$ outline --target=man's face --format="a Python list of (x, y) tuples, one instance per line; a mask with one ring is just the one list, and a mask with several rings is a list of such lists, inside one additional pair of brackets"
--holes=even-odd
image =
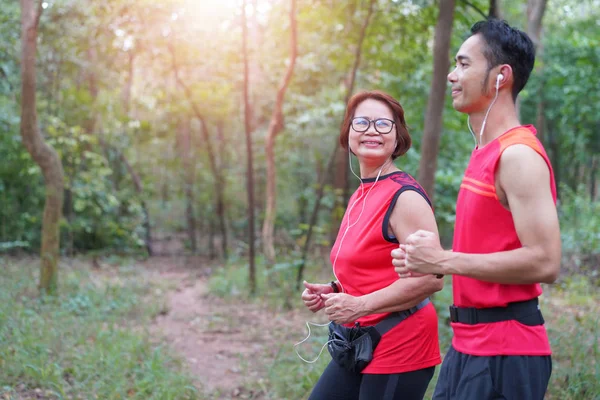
[(486, 89), (489, 84), (488, 79), (489, 74), (488, 69), (488, 64), (483, 52), (484, 41), (481, 35), (477, 34), (468, 38), (461, 46), (456, 56), (456, 66), (454, 70), (448, 74), (448, 80), (451, 84), (452, 90), (453, 106), (457, 111), (470, 114), (484, 110), (488, 104), (489, 100), (489, 90)]

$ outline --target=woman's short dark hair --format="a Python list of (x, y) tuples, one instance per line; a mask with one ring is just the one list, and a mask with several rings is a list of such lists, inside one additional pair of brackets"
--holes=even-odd
[(524, 87), (528, 80), (534, 65), (535, 59), (535, 47), (528, 35), (524, 32), (510, 26), (506, 21), (495, 19), (489, 19), (484, 21), (480, 21), (474, 24), (471, 29), (471, 36), (478, 34), (482, 35), (485, 45), (483, 53), (488, 63), (488, 73), (494, 67), (501, 64), (506, 64), (510, 65), (513, 71), (514, 81), (512, 91), (513, 99), (516, 99), (517, 95)]
[(356, 94), (349, 100), (341, 127), (339, 139), (341, 147), (348, 151), (349, 130), (357, 107), (363, 102), (368, 99), (376, 100), (386, 104), (392, 113), (395, 124), (397, 144), (392, 156), (392, 160), (404, 154), (410, 149), (412, 141), (406, 125), (403, 108), (397, 100), (390, 95), (382, 91), (364, 91)]

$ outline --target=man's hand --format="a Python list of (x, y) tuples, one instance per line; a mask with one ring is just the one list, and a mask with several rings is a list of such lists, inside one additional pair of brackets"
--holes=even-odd
[(332, 293), (320, 295), (324, 302), (325, 312), (330, 320), (339, 324), (350, 323), (355, 321), (359, 318), (363, 316), (363, 302), (361, 298), (352, 296), (344, 293)]
[(414, 277), (418, 277), (430, 274), (444, 274), (443, 270), (439, 263), (443, 256), (444, 251), (439, 244), (439, 239), (434, 233), (422, 230), (420, 230), (407, 237), (405, 244), (401, 244), (398, 249), (391, 251), (393, 265), (400, 278)]
[(305, 289), (302, 294), (301, 297), (306, 307), (313, 312), (317, 312), (324, 307), (324, 301), (321, 297), (321, 295), (331, 293), (333, 292), (333, 288), (328, 284), (319, 284), (309, 283), (305, 281), (304, 282)]

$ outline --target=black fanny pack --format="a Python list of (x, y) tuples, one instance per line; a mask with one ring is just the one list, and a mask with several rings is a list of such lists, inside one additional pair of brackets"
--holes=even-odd
[(332, 358), (337, 364), (351, 372), (360, 372), (367, 366), (372, 359), (374, 351), (382, 336), (392, 328), (425, 306), (431, 301), (427, 298), (417, 305), (407, 310), (391, 313), (383, 320), (373, 326), (361, 327), (358, 322), (352, 327), (348, 327), (332, 322), (329, 325), (329, 335), (328, 350)]
[(450, 314), (450, 321), (455, 322), (472, 325), (484, 323), (489, 323), (512, 320), (515, 320), (525, 325), (531, 326), (544, 325), (544, 320), (542, 314), (539, 308), (538, 297), (527, 301), (508, 303), (507, 307), (479, 308), (472, 308), (449, 306)]

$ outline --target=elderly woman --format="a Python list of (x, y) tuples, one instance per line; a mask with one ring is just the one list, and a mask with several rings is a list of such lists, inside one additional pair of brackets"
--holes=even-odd
[[(437, 314), (428, 297), (443, 288), (443, 280), (430, 276), (400, 280), (392, 264), (391, 252), (411, 233), (421, 229), (437, 233), (437, 226), (428, 196), (412, 176), (396, 167), (394, 160), (408, 151), (411, 145), (402, 107), (392, 96), (379, 91), (357, 93), (349, 102), (340, 133), (340, 146), (357, 157), (360, 167), (360, 186), (351, 197), (336, 240), (331, 251), (331, 260), (336, 281), (326, 284), (305, 283), (302, 300), (313, 313), (323, 309), (331, 322), (329, 349), (334, 358), (326, 368), (310, 395), (310, 400), (353, 400), (388, 399), (421, 400), (434, 373), (435, 366), (441, 363), (438, 339)], [(350, 342), (362, 333), (364, 339), (351, 350)]]

